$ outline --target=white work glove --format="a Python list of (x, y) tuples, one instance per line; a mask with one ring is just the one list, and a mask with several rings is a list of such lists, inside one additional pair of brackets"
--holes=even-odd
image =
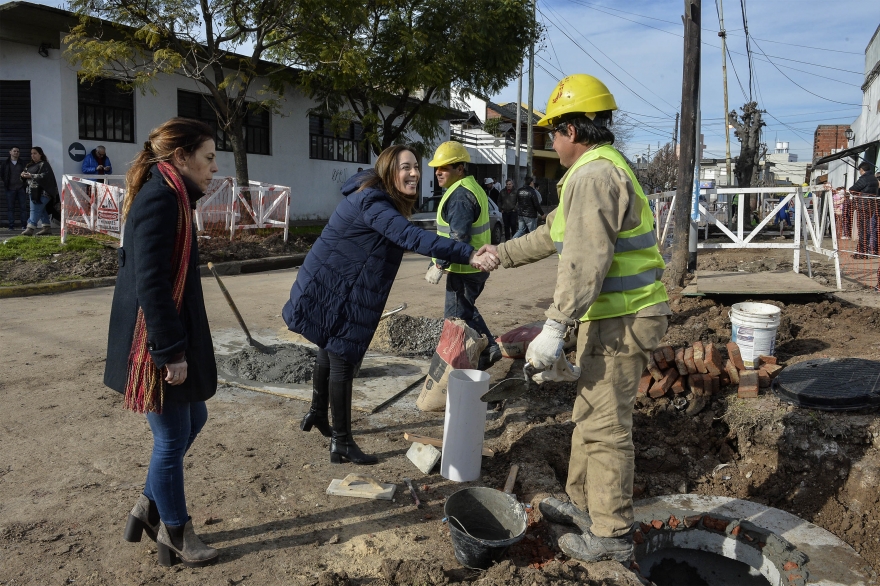
[(539, 384), (546, 382), (569, 382), (576, 381), (580, 376), (582, 369), (569, 363), (564, 354), (561, 354), (551, 368), (533, 375), (532, 380)]
[(526, 360), (533, 367), (540, 370), (546, 369), (552, 366), (562, 354), (565, 333), (567, 329), (565, 325), (548, 318), (543, 327), (542, 331), (529, 345), (526, 354)]
[(428, 270), (425, 276), (426, 281), (432, 284), (438, 284), (440, 280), (444, 273), (443, 269), (439, 268), (436, 264), (432, 264)]

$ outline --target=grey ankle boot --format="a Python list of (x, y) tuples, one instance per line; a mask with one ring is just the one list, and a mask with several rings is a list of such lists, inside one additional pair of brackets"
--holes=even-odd
[(20, 234), (23, 236), (34, 236), (36, 232), (36, 228), (34, 226), (28, 225), (25, 230)]
[(44, 225), (34, 234), (37, 235), (50, 235), (52, 234), (51, 225)]
[(553, 497), (547, 497), (539, 503), (539, 509), (545, 519), (551, 522), (556, 523), (576, 526), (584, 532), (588, 530), (593, 525), (589, 514), (583, 511), (573, 504), (559, 500)]
[(123, 537), (127, 542), (139, 542), (144, 531), (151, 540), (156, 541), (159, 528), (159, 514), (155, 503), (149, 500), (145, 495), (141, 494), (129, 514)]
[(194, 532), (192, 521), (190, 518), (184, 526), (168, 526), (161, 522), (157, 538), (159, 565), (168, 567), (172, 566), (179, 560), (185, 567), (202, 567), (216, 562), (219, 555), (218, 550), (205, 545)]

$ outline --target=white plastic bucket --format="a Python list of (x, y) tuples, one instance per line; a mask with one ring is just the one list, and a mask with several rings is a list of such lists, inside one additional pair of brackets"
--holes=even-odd
[(764, 303), (744, 302), (734, 304), (730, 313), (732, 336), (732, 341), (738, 345), (745, 367), (751, 369), (758, 369), (758, 357), (762, 355), (773, 355), (775, 348), (776, 333), (780, 322), (781, 311), (778, 307)]
[(490, 375), (484, 371), (465, 369), (456, 369), (449, 374), (440, 472), (443, 477), (453, 481), (463, 482), (477, 480), (480, 476), (487, 407), (479, 398), (488, 391)]

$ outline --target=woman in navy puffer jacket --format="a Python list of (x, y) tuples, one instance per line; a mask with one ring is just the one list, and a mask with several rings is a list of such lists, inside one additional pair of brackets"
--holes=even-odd
[[(374, 168), (354, 175), (341, 190), (345, 196), (306, 258), (291, 289), (290, 299), (283, 308), (283, 317), (290, 330), (299, 333), (320, 348), (314, 368), (312, 406), (300, 425), (307, 432), (315, 425), (324, 436), (331, 437), (331, 462), (339, 463), (345, 460), (358, 464), (375, 464), (379, 459), (362, 452), (352, 438), (350, 414), (354, 371), (373, 337), (405, 250), (485, 269), (487, 264), (468, 244), (441, 237), (412, 225), (408, 220), (415, 202), (420, 174), (417, 155), (409, 147), (395, 146), (382, 151)], [(328, 418), (328, 403), (333, 417), (332, 430)]]

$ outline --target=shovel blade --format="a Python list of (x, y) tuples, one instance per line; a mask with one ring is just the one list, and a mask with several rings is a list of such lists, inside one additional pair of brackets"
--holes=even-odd
[(516, 398), (526, 393), (529, 388), (529, 380), (517, 379), (504, 380), (496, 384), (488, 391), (479, 398), (484, 402), (494, 402), (512, 399)]

